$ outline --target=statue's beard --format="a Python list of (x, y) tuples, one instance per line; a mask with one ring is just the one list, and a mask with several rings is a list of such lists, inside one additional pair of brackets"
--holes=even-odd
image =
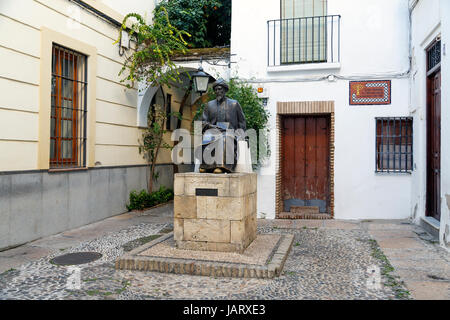
[(223, 95), (217, 95), (216, 98), (219, 102), (222, 102), (223, 101), (225, 96)]

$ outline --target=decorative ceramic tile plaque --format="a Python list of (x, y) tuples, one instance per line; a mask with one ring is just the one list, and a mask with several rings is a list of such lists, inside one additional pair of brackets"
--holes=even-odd
[(373, 81), (350, 81), (349, 88), (350, 101), (350, 105), (387, 105), (391, 104), (391, 80), (375, 80)]

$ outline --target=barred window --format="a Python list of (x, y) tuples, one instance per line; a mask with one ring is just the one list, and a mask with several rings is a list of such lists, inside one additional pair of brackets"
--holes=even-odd
[(55, 44), (53, 44), (52, 53), (52, 71), (51, 104), (50, 163), (50, 168), (70, 168), (85, 167), (86, 163), (86, 135), (87, 97), (87, 62), (86, 56), (74, 51)]
[(412, 135), (413, 129), (412, 127), (413, 121), (411, 117), (396, 117), (394, 118), (376, 118), (376, 172), (411, 172), (413, 167), (413, 140)]

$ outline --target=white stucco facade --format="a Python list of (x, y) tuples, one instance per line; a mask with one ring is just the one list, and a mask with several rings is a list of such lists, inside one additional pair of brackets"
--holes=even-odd
[[(269, 95), (267, 107), (271, 115), (270, 121), (271, 133), (271, 153), (270, 165), (260, 170), (259, 182), (258, 211), (268, 218), (275, 218), (276, 161), (277, 157), (276, 124), (276, 102), (305, 101), (334, 101), (335, 105), (334, 217), (340, 219), (395, 219), (408, 218), (411, 214), (411, 195), (412, 179), (410, 174), (375, 174), (375, 117), (392, 117), (409, 116), (409, 14), (407, 1), (376, 1), (328, 0), (328, 15), (341, 15), (340, 36), (340, 62), (270, 67), (267, 61), (268, 47), (267, 20), (280, 19), (280, 1), (233, 1), (231, 50), (232, 50), (235, 72), (238, 76), (268, 89)], [(375, 80), (377, 79), (392, 80), (392, 98), (391, 105), (349, 106), (349, 80)], [(328, 79), (331, 74), (334, 78)]]
[[(338, 219), (401, 219), (410, 218), (416, 223), (430, 221), (425, 216), (426, 186), (426, 48), (439, 36), (442, 42), (441, 129), (441, 219), (433, 224), (439, 231), (441, 245), (447, 245), (450, 238), (449, 210), (450, 206), (450, 152), (447, 147), (450, 134), (448, 124), (450, 119), (448, 88), (450, 88), (449, 77), (448, 45), (450, 38), (450, 2), (445, 0), (369, 0), (365, 1), (349, 0), (328, 0), (327, 15), (340, 15), (339, 38), (339, 61), (330, 61), (316, 64), (280, 64), (273, 66), (272, 60), (279, 59), (278, 48), (270, 47), (270, 42), (276, 41), (275, 31), (268, 31), (269, 21), (281, 19), (280, 0), (266, 1), (249, 0), (245, 1), (233, 1), (231, 53), (234, 62), (231, 74), (247, 80), (264, 89), (268, 96), (267, 107), (270, 113), (271, 145), (272, 153), (268, 165), (260, 170), (258, 185), (258, 214), (267, 218), (276, 218), (276, 182), (278, 151), (278, 142), (276, 134), (277, 102), (315, 101), (334, 101), (335, 122), (334, 143), (334, 217)], [(375, 117), (413, 117), (413, 170), (409, 173), (375, 173), (375, 143), (376, 128)], [(392, 80), (392, 97), (390, 105), (356, 106), (349, 104), (349, 81)]]

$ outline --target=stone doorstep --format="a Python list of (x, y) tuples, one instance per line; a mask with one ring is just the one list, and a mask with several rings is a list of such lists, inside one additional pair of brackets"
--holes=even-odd
[(141, 256), (138, 254), (153, 246), (166, 240), (173, 236), (173, 231), (133, 250), (116, 260), (115, 268), (122, 270), (153, 271), (165, 273), (196, 275), (215, 277), (226, 277), (263, 278), (271, 279), (280, 275), (293, 243), (294, 236), (290, 234), (282, 234), (277, 247), (275, 245), (275, 250), (268, 264), (263, 266), (238, 263), (218, 262), (200, 260), (176, 258), (160, 257), (151, 257)]
[(332, 218), (331, 214), (325, 213), (319, 213), (303, 212), (299, 211), (297, 212), (293, 211), (295, 212), (290, 211), (292, 212), (281, 212), (277, 215), (277, 219), (289, 219), (293, 220), (297, 219), (302, 220), (331, 220)]
[(290, 211), (290, 213), (297, 213), (314, 214), (319, 214), (320, 212), (320, 208), (317, 206), (291, 206)]

